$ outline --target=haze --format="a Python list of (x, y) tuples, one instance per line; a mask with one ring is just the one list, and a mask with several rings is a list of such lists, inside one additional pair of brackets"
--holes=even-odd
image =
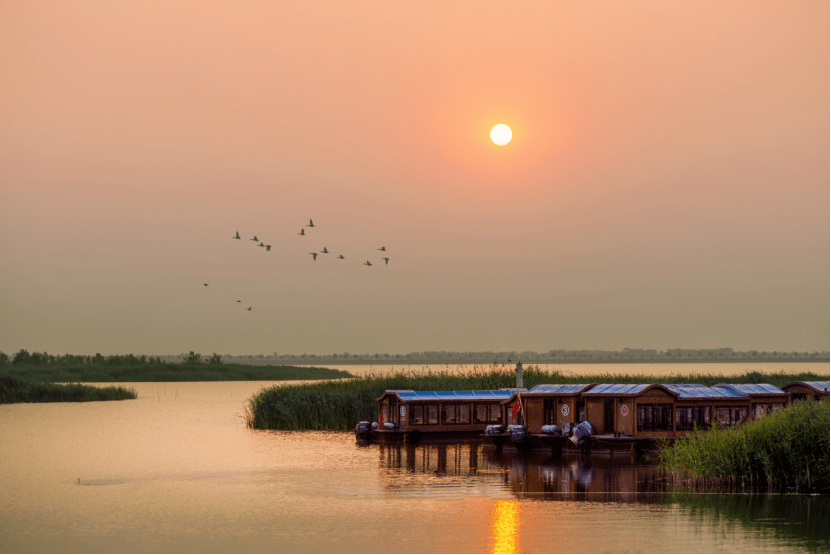
[[(300, 353), (653, 348), (716, 348), (813, 351), (829, 349), (829, 6), (827, 2), (493, 2), (423, 3), (223, 2), (2, 2), (0, 15), (0, 349), (81, 353)], [(496, 122), (510, 125), (514, 139), (502, 148), (487, 135)], [(248, 239), (255, 235), (273, 248), (268, 252)], [(317, 226), (297, 235), (311, 217)]]

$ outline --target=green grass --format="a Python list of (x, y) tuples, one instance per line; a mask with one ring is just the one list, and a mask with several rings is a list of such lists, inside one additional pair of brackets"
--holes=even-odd
[(121, 387), (108, 387), (102, 388), (77, 384), (54, 384), (28, 380), (3, 373), (0, 377), (0, 404), (17, 403), (62, 402), (77, 402), (134, 399), (138, 396), (134, 390)]
[(829, 453), (831, 449), (831, 438), (829, 434), (829, 400), (818, 402), (810, 400), (797, 402), (785, 409), (744, 425), (687, 436), (662, 450), (660, 463), (678, 479), (702, 483), (729, 485), (743, 484), (748, 486), (756, 485), (780, 488), (797, 488), (827, 492), (829, 488)]
[(72, 382), (174, 382), (197, 381), (245, 381), (249, 380), (266, 381), (334, 379), (353, 377), (348, 372), (323, 368), (301, 368), (289, 366), (258, 366), (231, 364), (215, 364), (193, 363), (188, 364), (154, 363), (155, 364), (119, 366), (99, 364), (38, 365), (26, 364), (7, 365), (0, 370), (4, 374), (30, 381), (37, 381), (67, 383)]
[[(490, 390), (515, 386), (515, 372), (513, 367), (478, 366), (463, 373), (437, 372), (418, 373), (413, 371), (387, 375), (368, 375), (340, 382), (329, 381), (315, 384), (290, 384), (263, 389), (250, 399), (246, 409), (248, 426), (254, 428), (288, 430), (350, 430), (360, 420), (372, 421), (377, 419), (377, 407), (375, 401), (386, 389), (410, 389), (419, 391)], [(712, 386), (717, 383), (770, 383), (778, 386), (794, 381), (809, 381), (828, 380), (827, 376), (807, 373), (799, 374), (765, 374), (753, 372), (738, 376), (726, 377), (714, 374), (681, 376), (647, 377), (636, 375), (605, 374), (594, 376), (573, 376), (566, 373), (541, 371), (538, 367), (530, 366), (523, 373), (523, 384), (527, 389), (539, 384), (578, 383), (699, 383)]]

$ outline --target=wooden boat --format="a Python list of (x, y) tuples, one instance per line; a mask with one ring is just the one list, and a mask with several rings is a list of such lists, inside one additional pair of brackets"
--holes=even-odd
[[(705, 430), (711, 427), (739, 424), (747, 420), (750, 414), (751, 398), (747, 395), (725, 387), (708, 387), (698, 384), (601, 384), (590, 386), (580, 385), (579, 401), (567, 401), (563, 396), (562, 386), (538, 386), (525, 393), (520, 392), (523, 406), (523, 418), (508, 423), (504, 432), (499, 435), (493, 427), (485, 432), (485, 441), (496, 446), (530, 450), (544, 449), (556, 454), (565, 451), (656, 451), (661, 442), (670, 442), (698, 430)], [(572, 403), (576, 406), (581, 401), (585, 404), (585, 419), (569, 419)], [(550, 424), (552, 417), (545, 407), (570, 407), (565, 415), (562, 408), (556, 425)], [(502, 403), (506, 411), (515, 404), (516, 394)]]
[(503, 416), (501, 402), (510, 397), (516, 392), (516, 387), (497, 390), (469, 391), (438, 391), (388, 390), (377, 399), (379, 422), (359, 422), (355, 427), (356, 439), (365, 442), (402, 442), (480, 440), (486, 426), (502, 424)]
[(792, 382), (780, 388), (787, 393), (791, 402), (806, 399), (820, 400), (829, 398), (829, 386), (831, 382), (826, 381), (824, 382)]

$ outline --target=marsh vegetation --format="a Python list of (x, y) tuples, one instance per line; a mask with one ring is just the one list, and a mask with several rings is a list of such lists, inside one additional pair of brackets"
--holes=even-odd
[[(247, 426), (254, 428), (289, 430), (351, 430), (359, 420), (373, 421), (377, 418), (376, 400), (386, 389), (408, 389), (422, 391), (487, 390), (515, 387), (516, 379), (514, 368), (505, 366), (476, 366), (459, 371), (433, 372), (404, 371), (391, 375), (370, 374), (351, 380), (325, 382), (313, 384), (290, 384), (265, 388), (251, 398), (246, 408)], [(727, 377), (713, 374), (699, 374), (684, 376), (665, 376), (648, 378), (649, 383), (697, 383), (710, 386), (719, 383), (768, 383), (778, 386), (794, 381), (816, 381), (828, 377), (810, 373), (797, 374), (749, 372), (745, 374)], [(543, 371), (532, 365), (525, 369), (522, 382), (527, 389), (539, 384), (584, 383), (644, 383), (646, 379), (641, 375), (619, 374), (581, 375), (576, 377), (566, 373)]]
[(137, 395), (133, 389), (119, 386), (107, 387), (99, 387), (77, 384), (57, 384), (25, 379), (20, 377), (0, 373), (0, 404), (20, 403), (102, 401), (132, 399), (136, 399)]
[(66, 383), (73, 382), (172, 382), (195, 381), (268, 381), (335, 379), (353, 377), (348, 372), (334, 369), (285, 366), (256, 366), (224, 363), (219, 355), (204, 358), (192, 352), (177, 363), (167, 362), (158, 357), (135, 356), (131, 354), (104, 356), (97, 354), (93, 356), (79, 355), (50, 355), (46, 353), (32, 353), (22, 350), (10, 358), (0, 351), (0, 375), (6, 375), (30, 381)]
[(831, 444), (829, 418), (829, 400), (818, 401), (809, 400), (797, 402), (786, 408), (745, 424), (688, 436), (663, 449), (660, 462), (680, 481), (709, 484), (758, 486), (823, 491), (829, 491), (829, 448)]

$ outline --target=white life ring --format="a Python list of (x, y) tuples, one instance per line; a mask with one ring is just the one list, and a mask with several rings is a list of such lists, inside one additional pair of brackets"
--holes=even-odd
[(622, 405), (621, 406), (620, 411), (622, 416), (625, 417), (628, 415), (628, 405), (624, 404)]
[(569, 405), (565, 404), (562, 407), (561, 411), (563, 416), (568, 416), (569, 412)]

